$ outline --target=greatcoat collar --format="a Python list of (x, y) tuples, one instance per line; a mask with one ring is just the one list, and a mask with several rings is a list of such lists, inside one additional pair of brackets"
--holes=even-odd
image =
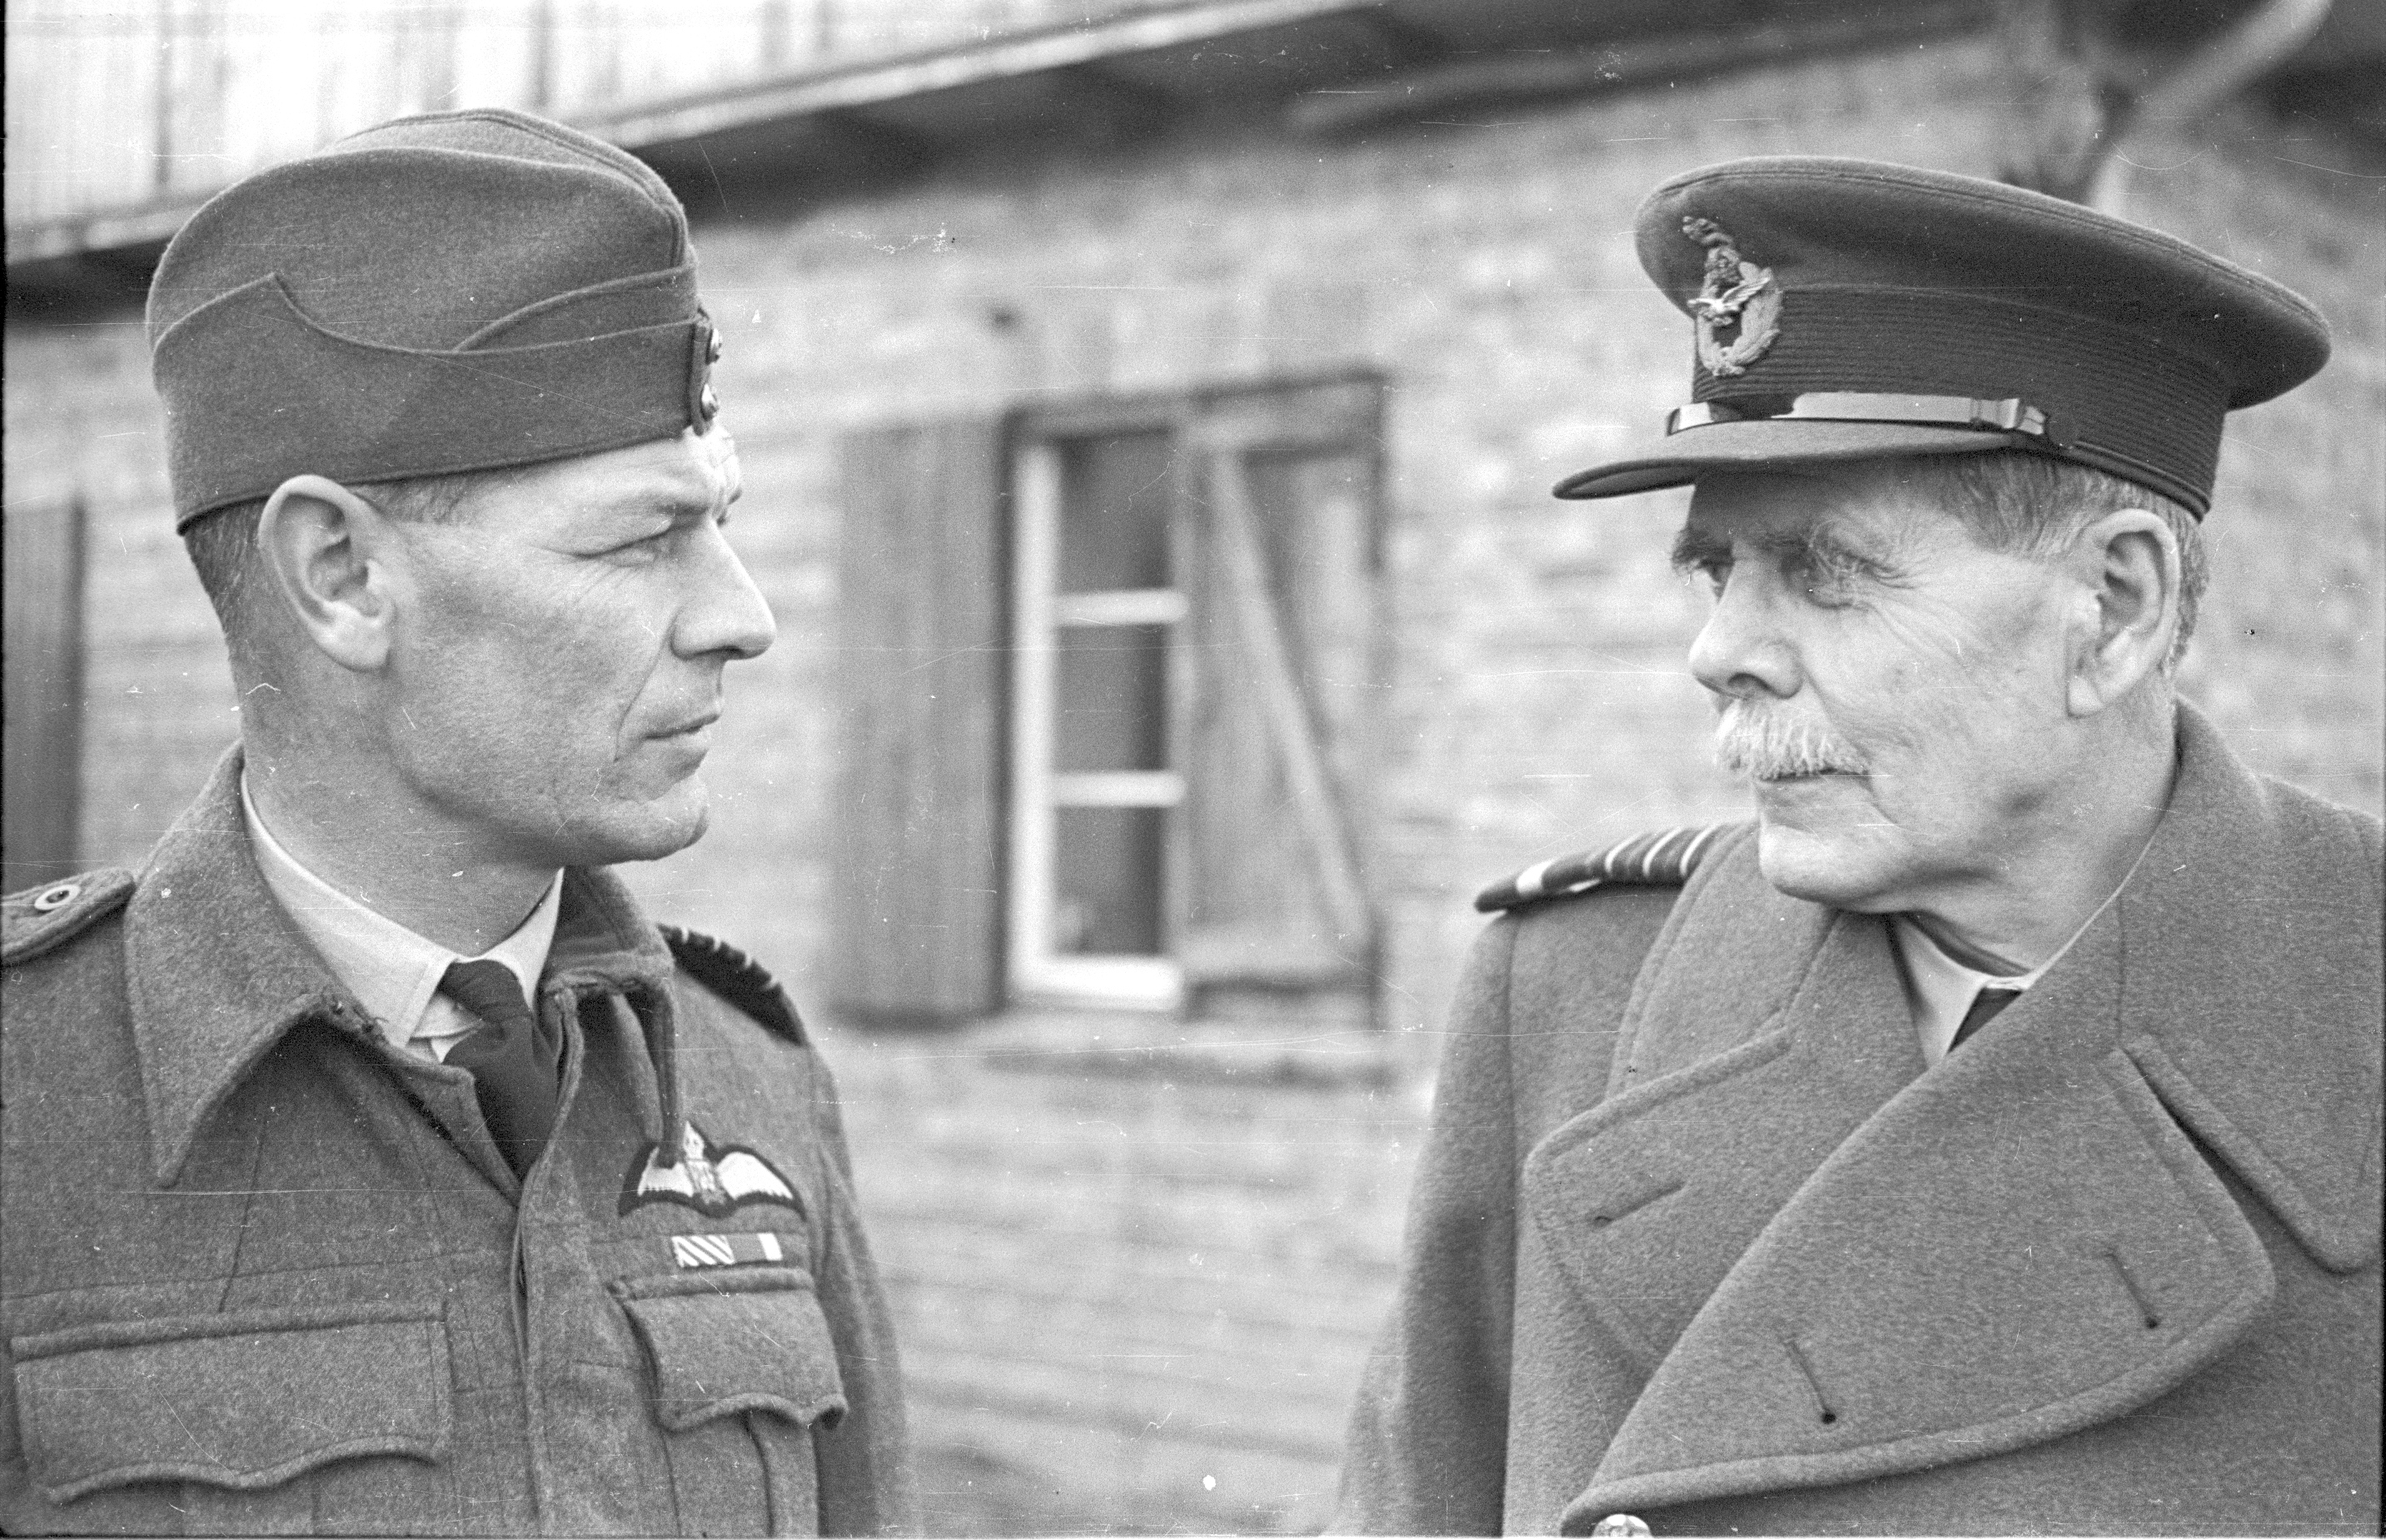
[[(125, 923), (128, 997), (157, 1180), (164, 1186), (177, 1181), (207, 1118), (284, 1035), (303, 1023), (320, 1022), (379, 1048), (380, 1031), (309, 947), (270, 895), (249, 847), (240, 804), (241, 751), (236, 746), (220, 759), (205, 789), (157, 845), (128, 903)], [(669, 949), (616, 877), (599, 868), (571, 868), (565, 875), (558, 930), (541, 989), (542, 1010), (572, 1012), (583, 999), (607, 995), (626, 999), (635, 1012), (654, 1076), (637, 1089), (653, 1136), (666, 1150), (680, 1148)]]
[(1786, 899), (1762, 881), (1750, 832), (1732, 839), (1689, 884), (1643, 968), (1622, 1025), (1608, 1101), (1552, 1132), (1526, 1159), (1526, 1208), (1586, 1301), (1650, 1375), (1563, 1526), (1576, 1532), (1609, 1513), (1769, 1490), (1864, 1480), (2024, 1447), (2119, 1416), (2161, 1394), (2229, 1346), (2269, 1304), (2276, 1281), (2260, 1240), (2194, 1141), (2217, 1155), (2323, 1268), (2348, 1272), (2378, 1257), (2380, 1205), (2380, 885), (2374, 825), (2243, 771), (2199, 713), (2180, 708), (2179, 771), (2170, 805), (2134, 878), (2044, 979), (1956, 1054), (1925, 1072), (1881, 921)]

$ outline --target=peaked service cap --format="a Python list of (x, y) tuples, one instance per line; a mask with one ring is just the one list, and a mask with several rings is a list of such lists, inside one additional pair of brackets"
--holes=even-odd
[(291, 475), (310, 472), (349, 484), (495, 469), (591, 453), (708, 427), (717, 408), (707, 376), (720, 346), (697, 297), (685, 212), (658, 174), (622, 150), (558, 123), (507, 109), (476, 109), (397, 119), (239, 182), (201, 207), (168, 245), (150, 287), (147, 316), (154, 383), (165, 405), (178, 531), (209, 511), (266, 496)]
[(2171, 236), (2044, 195), (1974, 178), (1877, 162), (1825, 158), (1753, 158), (1691, 170), (1657, 187), (1635, 216), (1641, 265), (1696, 328), (1691, 403), (1671, 413), (1662, 446), (1571, 475), (1553, 489), (1559, 498), (1601, 498), (1694, 482), (1701, 474), (1889, 457), (2021, 448), (2098, 468), (2158, 491), (2202, 515), (2208, 509), (2225, 413), (2278, 396), (2317, 372), (2329, 353), (2327, 323), (2309, 303), (2283, 286)]

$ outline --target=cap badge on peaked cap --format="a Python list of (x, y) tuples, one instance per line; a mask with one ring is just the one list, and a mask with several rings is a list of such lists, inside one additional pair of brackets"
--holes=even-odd
[(1869, 460), (2012, 450), (2067, 461), (2137, 483), (2200, 514), (2209, 507), (2227, 412), (2272, 398), (2316, 372), (2329, 355), (2328, 324), (2309, 302), (2254, 272), (2164, 233), (2021, 188), (1946, 171), (1829, 157), (1750, 158), (1678, 173), (1651, 192), (1634, 217), (1634, 246), (1644, 271), (1693, 326), (1691, 399), (1667, 415), (1664, 441), (1564, 478), (1557, 496), (1597, 499), (1693, 483), (1705, 474), (1765, 473)]
[[(1698, 357), (1711, 373), (1727, 377), (1744, 373), (1749, 365), (1764, 356), (1779, 333), (1783, 297), (1772, 271), (1744, 259), (1733, 237), (1713, 220), (1693, 216), (1682, 220), (1684, 236), (1708, 248), (1702, 291), (1686, 303), (1695, 320)], [(1723, 328), (1736, 325), (1738, 335), (1727, 343), (1718, 335)]]

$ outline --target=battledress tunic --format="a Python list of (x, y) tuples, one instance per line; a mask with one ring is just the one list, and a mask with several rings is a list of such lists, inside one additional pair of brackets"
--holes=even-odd
[(545, 1155), (518, 1182), (483, 1125), (467, 1072), (394, 1049), (301, 939), (265, 889), (244, 832), (234, 753), (137, 876), (108, 871), (7, 901), (0, 1150), (0, 1528), (9, 1533), (872, 1534), (909, 1528), (913, 1516), (894, 1340), (855, 1205), (834, 1084), (781, 991), (744, 957), (704, 937), (657, 930), (608, 872), (568, 870), (539, 1006), (565, 1041), (561, 1109)]

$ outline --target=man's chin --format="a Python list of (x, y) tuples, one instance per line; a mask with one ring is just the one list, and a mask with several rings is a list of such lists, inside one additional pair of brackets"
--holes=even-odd
[(709, 799), (700, 777), (691, 776), (652, 801), (622, 802), (583, 828), (572, 843), (576, 854), (570, 865), (604, 865), (663, 859), (691, 846), (702, 837), (709, 826)]
[(1864, 911), (1891, 885), (1884, 855), (1858, 828), (1806, 827), (1766, 814), (1761, 816), (1758, 842), (1759, 869), (1768, 884), (1788, 896), (1837, 908)]

